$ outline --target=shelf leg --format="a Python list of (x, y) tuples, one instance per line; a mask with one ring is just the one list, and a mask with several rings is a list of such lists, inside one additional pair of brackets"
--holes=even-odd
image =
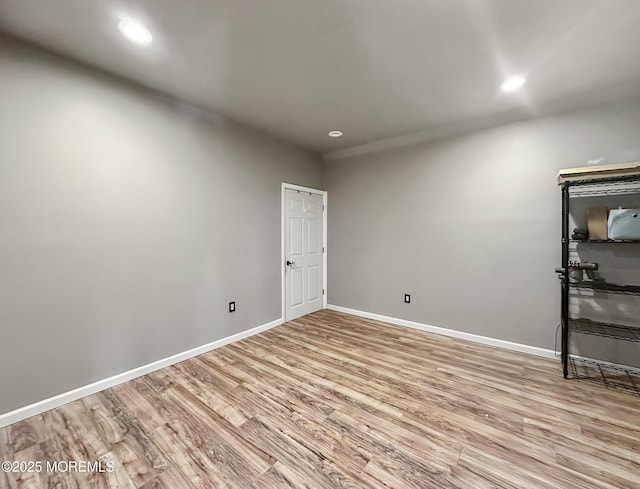
[(562, 278), (561, 294), (561, 328), (562, 332), (561, 349), (561, 357), (563, 369), (563, 377), (568, 379), (569, 329), (569, 279), (568, 274), (569, 268), (568, 264), (569, 258), (569, 188), (565, 183), (562, 188), (562, 266), (565, 271)]

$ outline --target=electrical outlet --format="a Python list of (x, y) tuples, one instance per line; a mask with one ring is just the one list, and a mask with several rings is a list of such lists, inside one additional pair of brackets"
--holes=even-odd
[(404, 294), (404, 301), (405, 303), (409, 303), (411, 302), (411, 298), (410, 294)]
[(229, 312), (231, 313), (236, 311), (236, 306), (235, 301), (231, 301), (233, 302), (229, 302)]

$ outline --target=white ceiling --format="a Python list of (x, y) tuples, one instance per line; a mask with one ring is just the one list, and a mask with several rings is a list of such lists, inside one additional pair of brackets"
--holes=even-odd
[[(249, 124), (313, 150), (327, 152), (413, 133), (439, 134), (567, 109), (640, 93), (640, 0), (178, 0), (0, 0), (0, 29), (38, 45)], [(133, 46), (122, 37), (116, 26), (121, 16), (131, 16), (147, 24), (155, 38), (149, 47)], [(529, 79), (522, 91), (509, 95), (500, 92), (499, 86), (506, 75), (523, 74)], [(326, 133), (337, 128), (346, 133), (341, 139), (330, 139)]]

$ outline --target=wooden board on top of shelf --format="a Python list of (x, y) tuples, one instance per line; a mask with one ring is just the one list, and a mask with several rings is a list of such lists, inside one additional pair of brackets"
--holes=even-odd
[(640, 174), (640, 162), (632, 162), (628, 163), (597, 165), (564, 169), (559, 170), (558, 177), (558, 186), (568, 181), (579, 180), (584, 180), (600, 178), (611, 176)]

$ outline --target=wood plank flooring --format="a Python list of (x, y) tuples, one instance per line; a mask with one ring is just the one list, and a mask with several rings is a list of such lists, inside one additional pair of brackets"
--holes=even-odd
[(322, 311), (102, 392), (0, 430), (0, 460), (31, 461), (98, 461), (113, 464), (114, 471), (98, 473), (74, 472), (0, 473), (0, 488), (122, 488), (163, 489), (237, 488), (246, 489), (310, 488), (518, 488), (640, 488), (640, 397), (578, 380), (563, 381), (558, 362), (399, 327), (329, 311)]

